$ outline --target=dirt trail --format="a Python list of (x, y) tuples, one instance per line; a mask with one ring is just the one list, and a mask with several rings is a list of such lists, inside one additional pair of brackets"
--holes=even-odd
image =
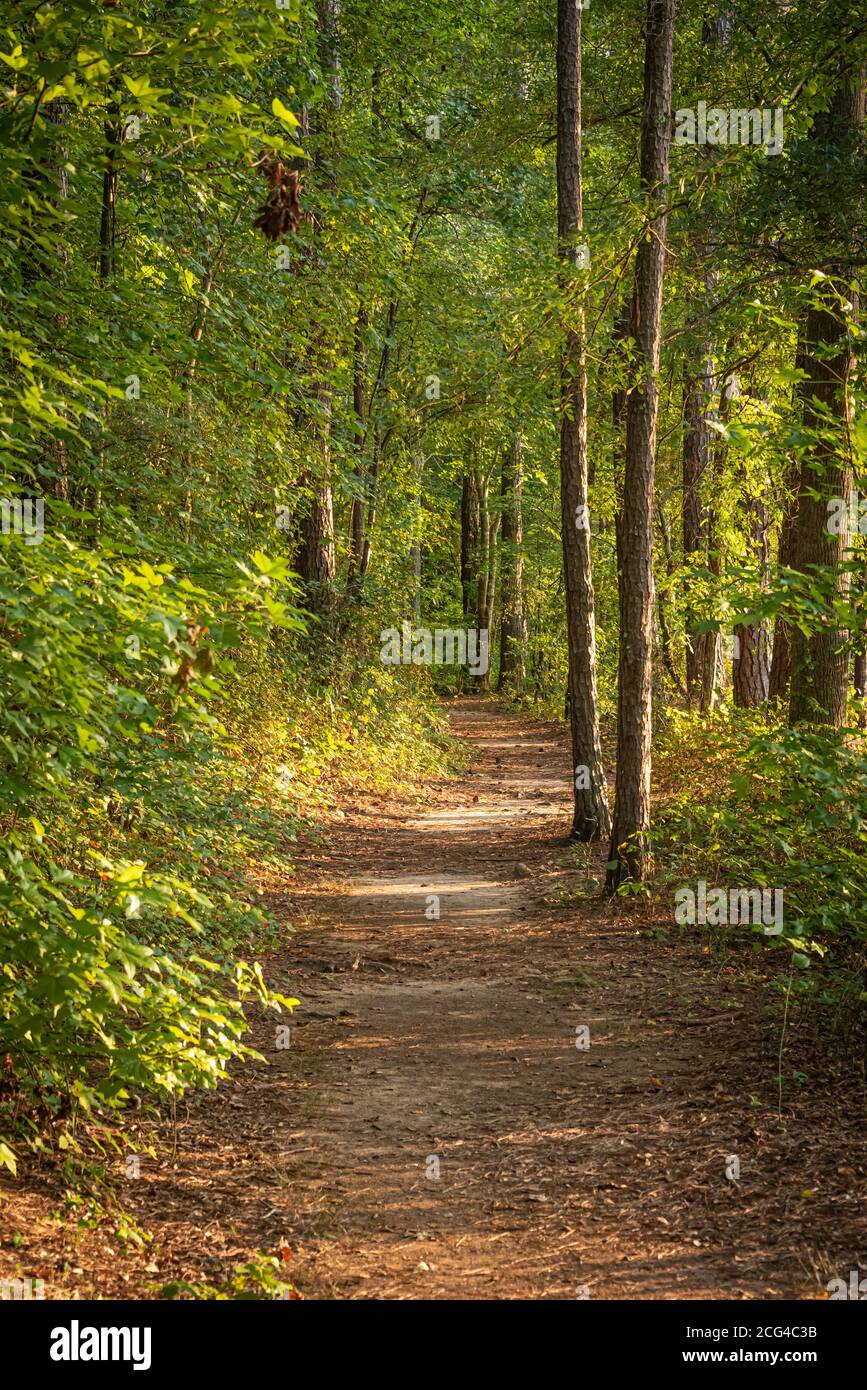
[[(308, 1296), (403, 1298), (460, 1297), (602, 1297), (814, 1297), (847, 1251), (856, 1213), (841, 1124), (823, 1142), (820, 1115), (774, 1112), (778, 1036), (766, 1018), (767, 988), (709, 965), (700, 943), (652, 939), (633, 909), (603, 907), (594, 888), (606, 856), (601, 846), (581, 871), (563, 837), (568, 825), (568, 754), (562, 729), (511, 717), (491, 702), (465, 701), (453, 707), (453, 728), (476, 746), (467, 777), (435, 789), (423, 815), (356, 807), (339, 827), (329, 864), (301, 871), (309, 887), (299, 902), (307, 922), (285, 964), (287, 978), (303, 997), (288, 1050), (274, 1055), (291, 1089), (274, 1154), (283, 1186), (273, 1201), (297, 1251), (293, 1274)], [(726, 1160), (738, 1155), (741, 1178), (726, 1178)], [(303, 1121), (291, 1098), (306, 1086)], [(576, 1048), (577, 1029), (589, 1029), (589, 1049)], [(848, 1139), (857, 1146), (857, 1113)]]
[[(27, 1257), (57, 1266), (49, 1296), (154, 1296), (168, 1278), (218, 1279), (244, 1260), (288, 1241), (294, 1253), (288, 1271), (307, 1298), (682, 1298), (818, 1297), (829, 1277), (865, 1264), (861, 1072), (837, 1050), (833, 1065), (790, 1029), (783, 1055), (784, 1073), (802, 1069), (808, 1080), (777, 1108), (780, 1025), (770, 1014), (771, 993), (750, 950), (713, 956), (700, 933), (684, 938), (636, 902), (601, 903), (602, 846), (576, 868), (575, 848), (567, 846), (569, 754), (563, 729), (508, 715), (494, 702), (469, 700), (453, 705), (453, 728), (474, 746), (467, 775), (432, 787), (425, 808), (357, 797), (332, 828), (327, 849), (305, 848), (291, 896), (269, 904), (296, 924), (290, 946), (271, 961), (272, 983), (304, 1000), (292, 1018), (290, 1047), (278, 1049), (273, 1014), (254, 1020), (254, 1040), (270, 1062), (242, 1068), (235, 1083), (180, 1109), (175, 1154), (142, 1160), (142, 1176), (123, 1193), (154, 1243), (121, 1259), (99, 1231), (69, 1252), (69, 1229), (47, 1224), (45, 1201), (29, 1198)], [(725, 1164), (736, 1155), (741, 1177), (728, 1179)], [(589, 1049), (575, 1047), (579, 1029), (589, 1029)]]

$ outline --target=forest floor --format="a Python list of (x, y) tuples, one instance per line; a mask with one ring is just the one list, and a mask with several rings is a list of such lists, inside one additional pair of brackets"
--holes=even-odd
[(271, 914), (292, 921), (295, 935), (268, 962), (272, 985), (300, 997), (287, 1048), (278, 1049), (274, 1014), (253, 1019), (253, 1040), (269, 1061), (246, 1066), (216, 1093), (180, 1106), (168, 1143), (123, 1187), (123, 1204), (154, 1238), (142, 1249), (120, 1245), (107, 1222), (89, 1229), (56, 1220), (57, 1198), (35, 1180), (8, 1181), (0, 1208), (0, 1272), (41, 1273), (49, 1297), (154, 1297), (171, 1278), (218, 1280), (257, 1252), (293, 1254), (284, 1271), (306, 1298), (824, 1298), (827, 1280), (864, 1264), (863, 1070), (839, 1043), (824, 1045), (790, 1022), (781, 1053), (781, 1010), (753, 951), (712, 948), (697, 930), (684, 934), (643, 899), (599, 901), (606, 850), (569, 847), (569, 753), (565, 729), (508, 713), (492, 700), (466, 699), (452, 704), (453, 731), (472, 745), (467, 774), (429, 786), (421, 804), (357, 794), (320, 840), (300, 846), (291, 882), (268, 885)]

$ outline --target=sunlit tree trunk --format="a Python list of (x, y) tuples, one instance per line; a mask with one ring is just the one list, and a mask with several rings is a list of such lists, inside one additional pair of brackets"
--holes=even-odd
[[(732, 696), (734, 704), (740, 707), (752, 708), (766, 702), (769, 692), (769, 636), (767, 627), (762, 620), (747, 625), (739, 624), (734, 627), (735, 646), (732, 664)], [(770, 558), (770, 512), (763, 498), (748, 498), (747, 508), (750, 520), (750, 550), (762, 582), (767, 580)]]
[(502, 691), (510, 685), (520, 686), (524, 680), (526, 639), (523, 588), (523, 529), (522, 506), (523, 474), (523, 441), (517, 432), (511, 445), (504, 453), (501, 470), (501, 497), (502, 513), (501, 536), (501, 596), (500, 661), (497, 690)]
[(479, 479), (477, 471), (473, 469), (463, 476), (460, 516), (461, 528), (460, 573), (464, 622), (469, 625), (474, 622), (477, 615), (479, 576), (480, 515)]
[[(769, 700), (773, 703), (788, 702), (792, 665), (793, 635), (791, 625), (784, 616), (780, 615), (775, 618), (769, 684)], [(798, 483), (799, 475), (796, 463), (791, 460), (786, 466), (778, 549), (778, 564), (781, 569), (790, 569), (794, 566), (796, 526), (798, 507)], [(796, 372), (801, 373), (804, 361), (803, 328), (799, 334), (795, 360)], [(793, 396), (793, 404), (800, 401), (800, 384), (796, 381)]]
[[(313, 370), (317, 380), (313, 392), (319, 404), (315, 420), (306, 422), (311, 438), (310, 463), (299, 480), (300, 517), (294, 563), (305, 588), (305, 601), (314, 612), (327, 613), (333, 606), (333, 584), (336, 573), (333, 497), (331, 478), (332, 460), (332, 388), (330, 380), (334, 354), (326, 339), (327, 330), (324, 326), (312, 348)], [(341, 71), (338, 42), (339, 0), (319, 0), (318, 15), (320, 61), (328, 95), (319, 134), (328, 128), (329, 114), (339, 112), (342, 105)]]
[(634, 367), (627, 409), (623, 507), (619, 541), (620, 649), (618, 675), (618, 748), (614, 818), (606, 886), (613, 892), (626, 877), (638, 880), (645, 878), (650, 806), (653, 603), (653, 531), (659, 358), (667, 213), (666, 200), (672, 125), (672, 82), (675, 0), (648, 0), (640, 163), (641, 186), (648, 204), (648, 231), (637, 250), (630, 330), (634, 348)]
[[(707, 488), (711, 444), (707, 413), (712, 390), (709, 364), (707, 360), (701, 373), (689, 377), (684, 387), (684, 431), (682, 461), (683, 498), (682, 505), (682, 537), (684, 560), (688, 562), (696, 555), (707, 556), (708, 512), (702, 501), (703, 490)], [(700, 698), (706, 635), (692, 631), (694, 619), (691, 615), (687, 591), (686, 608), (687, 645), (686, 650), (686, 687), (688, 700), (691, 706)]]
[(572, 836), (584, 842), (608, 835), (610, 820), (602, 761), (597, 696), (595, 618), (588, 489), (587, 431), (587, 380), (584, 312), (578, 275), (580, 234), (583, 227), (581, 144), (581, 0), (558, 0), (557, 94), (557, 159), (558, 249), (562, 267), (560, 277), (563, 305), (569, 324), (561, 358), (560, 385), (560, 456), (561, 512), (568, 652), (568, 702), (570, 714), (573, 782)]

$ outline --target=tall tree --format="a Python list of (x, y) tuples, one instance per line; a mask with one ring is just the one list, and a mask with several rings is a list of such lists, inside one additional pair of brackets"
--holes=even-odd
[(627, 411), (623, 506), (620, 520), (619, 569), (620, 646), (618, 670), (618, 744), (614, 817), (606, 887), (613, 892), (625, 878), (644, 879), (646, 868), (646, 841), (650, 811), (652, 639), (653, 635), (653, 531), (660, 339), (667, 216), (667, 187), (672, 125), (672, 91), (675, 0), (648, 0), (647, 10), (640, 162), (641, 187), (647, 202), (647, 225), (637, 250), (629, 335), (635, 348)]
[[(330, 378), (333, 368), (334, 346), (327, 342), (327, 329), (323, 323), (312, 347), (313, 393), (318, 405), (308, 424), (314, 449), (311, 461), (299, 481), (300, 513), (295, 562), (300, 577), (304, 581), (308, 606), (314, 611), (327, 612), (333, 603), (332, 587), (336, 572), (332, 475), (333, 391)], [(320, 117), (320, 139), (327, 138), (342, 104), (342, 85), (338, 31), (340, 0), (319, 0), (317, 11), (320, 65), (326, 82), (327, 98)], [(323, 219), (317, 218), (315, 224), (316, 234), (323, 233)], [(321, 167), (323, 150), (320, 146), (316, 163)]]
[(480, 494), (478, 470), (472, 468), (463, 476), (460, 511), (460, 573), (464, 622), (469, 625), (475, 621), (477, 616), (479, 581), (480, 519)]
[[(818, 286), (806, 314), (803, 348), (804, 379), (801, 384), (804, 430), (811, 442), (803, 452), (793, 548), (795, 569), (808, 575), (833, 572), (833, 596), (845, 599), (849, 588), (849, 575), (844, 567), (849, 539), (845, 524), (832, 531), (828, 524), (830, 499), (843, 499), (847, 516), (852, 483), (850, 432), (853, 416), (851, 391), (854, 355), (849, 315), (857, 313), (857, 294), (848, 305), (838, 279), (850, 283), (844, 254), (856, 249), (838, 247), (841, 256), (826, 264), (827, 279)], [(813, 719), (839, 727), (846, 722), (849, 656), (848, 634), (830, 621), (808, 635), (796, 628), (794, 634), (789, 721)], [(839, 160), (849, 152), (864, 122), (867, 86), (863, 69), (853, 79), (848, 63), (841, 59), (842, 77), (826, 112), (816, 118), (813, 139), (817, 149), (834, 151)]]
[(509, 448), (504, 451), (501, 466), (501, 594), (500, 657), (497, 690), (502, 691), (512, 684), (520, 686), (524, 678), (526, 635), (523, 588), (523, 527), (522, 504), (523, 476), (523, 439), (516, 431)]
[[(702, 501), (702, 489), (707, 487), (711, 445), (707, 414), (707, 404), (711, 395), (710, 366), (706, 360), (703, 372), (689, 376), (685, 384), (683, 401), (684, 431), (682, 461), (683, 502), (682, 507), (682, 539), (684, 560), (688, 562), (696, 555), (707, 557), (708, 512)], [(694, 620), (689, 611), (687, 594), (686, 690), (690, 704), (694, 703), (700, 694), (705, 643), (708, 635), (693, 631)]]
[(577, 270), (582, 261), (578, 239), (583, 229), (581, 98), (581, 0), (558, 0), (557, 81), (557, 162), (558, 250), (561, 262), (560, 287), (568, 325), (560, 364), (560, 479), (568, 654), (568, 681), (573, 777), (572, 837), (589, 842), (609, 834), (610, 816), (603, 769), (599, 728), (596, 661), (595, 600), (593, 585), (588, 487), (587, 430), (587, 374), (583, 291)]

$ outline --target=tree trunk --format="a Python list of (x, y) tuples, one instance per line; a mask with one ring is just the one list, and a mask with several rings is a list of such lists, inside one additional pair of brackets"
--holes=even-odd
[(486, 562), (484, 583), (482, 589), (482, 598), (478, 608), (477, 625), (480, 630), (491, 632), (497, 587), (498, 567), (498, 544), (501, 520), (498, 516), (488, 519), (485, 554)]
[(378, 480), (383, 448), (382, 430), (378, 421), (373, 422), (373, 453), (368, 482), (368, 497), (364, 536), (359, 575), (359, 589), (363, 586), (369, 568), (372, 549), (372, 536), (376, 518)]
[(359, 304), (356, 316), (354, 339), (353, 408), (356, 433), (355, 452), (356, 464), (354, 478), (355, 490), (350, 507), (350, 548), (348, 572), (348, 588), (357, 598), (360, 592), (365, 542), (365, 500), (367, 488), (367, 480), (364, 463), (367, 426), (366, 411), (366, 361), (365, 334), (368, 324), (367, 314), (363, 304)]
[[(299, 542), (296, 548), (294, 562), (307, 590), (306, 601), (314, 612), (323, 613), (330, 607), (330, 588), (335, 576), (335, 561), (332, 493), (329, 485), (323, 485), (321, 480), (307, 475), (300, 484), (310, 489), (301, 521)], [(322, 433), (323, 461), (327, 463), (330, 456), (329, 435)]]
[(672, 124), (672, 79), (675, 0), (648, 0), (640, 164), (641, 184), (649, 205), (649, 226), (637, 250), (630, 330), (634, 346), (634, 364), (627, 410), (623, 508), (620, 530), (620, 643), (618, 681), (618, 750), (614, 818), (607, 881), (608, 890), (613, 892), (626, 877), (642, 881), (646, 872), (646, 845), (650, 808), (652, 649), (653, 632), (653, 531), (659, 355), (667, 214), (666, 199)]
[[(850, 468), (844, 452), (847, 431), (848, 387), (852, 357), (843, 316), (829, 289), (822, 304), (808, 309), (805, 331), (805, 370), (808, 376), (803, 384), (803, 418), (805, 429), (818, 432), (803, 457), (795, 523), (793, 568), (808, 576), (815, 565), (836, 570), (835, 592), (842, 596), (847, 592), (848, 576), (840, 572), (849, 544), (845, 523), (836, 535), (828, 531), (829, 499), (843, 498), (847, 515), (851, 488)], [(848, 633), (826, 624), (808, 636), (793, 628), (790, 723), (808, 719), (840, 727), (845, 722), (848, 678)], [(828, 416), (840, 422), (838, 439), (828, 438)]]
[(520, 687), (524, 680), (526, 638), (523, 593), (523, 530), (522, 507), (523, 469), (523, 441), (517, 432), (510, 447), (503, 455), (501, 474), (501, 495), (502, 509), (501, 542), (502, 595), (500, 637), (500, 662), (497, 687), (499, 693), (512, 683)]
[(570, 713), (573, 781), (572, 837), (587, 842), (608, 835), (611, 825), (602, 763), (596, 677), (595, 601), (593, 585), (588, 499), (587, 424), (587, 380), (583, 291), (577, 276), (579, 235), (583, 225), (581, 129), (581, 0), (558, 0), (557, 91), (557, 160), (558, 250), (561, 261), (560, 285), (564, 312), (569, 322), (560, 366), (560, 480), (568, 654), (568, 701)]
[[(768, 699), (774, 703), (785, 703), (788, 699), (792, 665), (793, 637), (791, 624), (780, 614), (775, 618)], [(778, 551), (778, 568), (793, 569), (795, 557), (795, 542), (798, 505), (798, 474), (796, 464), (789, 463), (786, 472)], [(804, 364), (803, 333), (800, 333), (796, 351), (795, 364), (796, 371), (802, 371)], [(793, 405), (800, 399), (800, 385), (796, 382), (793, 394)]]
[[(69, 116), (67, 102), (56, 99), (46, 103), (43, 109), (43, 116), (50, 127), (57, 128), (57, 136), (51, 140), (51, 155), (55, 161), (50, 167), (50, 177), (55, 190), (49, 194), (46, 201), (54, 208), (59, 208), (68, 198), (67, 150), (63, 146), (63, 138), (59, 131), (68, 124)], [(43, 448), (43, 457), (51, 462), (50, 466), (53, 470), (53, 495), (60, 501), (70, 501), (69, 465), (66, 443), (62, 436), (57, 435)], [(53, 320), (58, 342), (63, 341), (68, 322), (67, 315), (55, 312)], [(64, 266), (68, 264), (68, 250), (63, 241), (58, 240), (57, 261)], [(31, 270), (36, 273), (39, 262), (37, 258), (32, 261), (25, 254), (25, 279), (31, 279)], [(52, 229), (50, 234), (52, 239), (58, 234)]]
[(118, 107), (116, 101), (109, 104), (110, 119), (104, 123), (105, 151), (100, 229), (99, 271), (101, 282), (109, 280), (115, 273), (116, 211), (119, 178), (118, 151), (124, 137), (124, 125), (119, 119)]
[(477, 628), (483, 627), (488, 600), (488, 589), (490, 581), (489, 557), (490, 547), (490, 515), (488, 505), (488, 480), (479, 471), (479, 526), (477, 598), (475, 620)]
[[(848, 551), (848, 532), (844, 523), (835, 535), (828, 528), (830, 498), (844, 499), (847, 516), (852, 484), (849, 440), (852, 417), (850, 383), (855, 364), (848, 324), (840, 294), (828, 280), (816, 289), (817, 300), (807, 310), (804, 339), (803, 424), (812, 441), (803, 453), (794, 540), (794, 568), (808, 575), (814, 565), (835, 571), (834, 595), (847, 596), (850, 576), (841, 570)], [(794, 628), (789, 722), (811, 720), (841, 727), (846, 721), (849, 659), (848, 633), (827, 622), (808, 636)], [(814, 129), (817, 158), (828, 159), (828, 148), (840, 155), (849, 150), (865, 118), (865, 75), (862, 70), (854, 83), (848, 73), (843, 78), (826, 113), (817, 117)], [(824, 267), (829, 276), (851, 278), (845, 266), (833, 261)]]
[[(732, 696), (735, 706), (752, 708), (766, 702), (769, 692), (769, 635), (764, 621), (747, 625), (739, 624), (734, 627), (735, 649), (732, 666)], [(770, 558), (770, 510), (762, 498), (749, 498), (748, 509), (751, 520), (750, 537), (750, 550), (756, 561), (763, 585), (767, 580)]]
[(422, 484), (424, 460), (420, 452), (413, 455), (413, 472), (415, 485), (413, 503), (413, 537), (411, 545), (412, 585), (412, 612), (415, 623), (419, 624), (421, 620), (422, 588), (421, 527), (422, 509)]
[(464, 620), (467, 625), (473, 624), (477, 613), (479, 574), (479, 547), (480, 511), (478, 473), (472, 470), (463, 477), (461, 504), (461, 543), (460, 572)]
[[(708, 510), (702, 503), (702, 484), (706, 484), (711, 452), (710, 430), (707, 419), (707, 410), (712, 391), (709, 361), (706, 361), (702, 372), (689, 378), (684, 387), (684, 430), (682, 464), (683, 497), (682, 506), (682, 534), (684, 561), (688, 563), (695, 554), (707, 553), (708, 531)], [(687, 598), (685, 622), (688, 636), (686, 652), (686, 687), (689, 706), (693, 707), (699, 697), (707, 635), (691, 631), (694, 621)]]
[[(333, 351), (328, 348), (324, 328), (311, 348), (318, 378), (314, 393), (321, 406), (318, 416), (320, 423), (307, 422), (316, 457), (299, 481), (301, 512), (294, 564), (306, 590), (305, 601), (313, 612), (323, 614), (330, 612), (333, 605), (333, 587), (336, 571), (331, 471), (332, 433), (332, 390), (329, 377), (333, 364)], [(342, 102), (341, 75), (338, 40), (339, 0), (318, 0), (319, 51), (320, 63), (328, 94), (323, 125), (328, 128), (327, 112), (339, 112)], [(321, 233), (321, 219), (316, 225)]]

